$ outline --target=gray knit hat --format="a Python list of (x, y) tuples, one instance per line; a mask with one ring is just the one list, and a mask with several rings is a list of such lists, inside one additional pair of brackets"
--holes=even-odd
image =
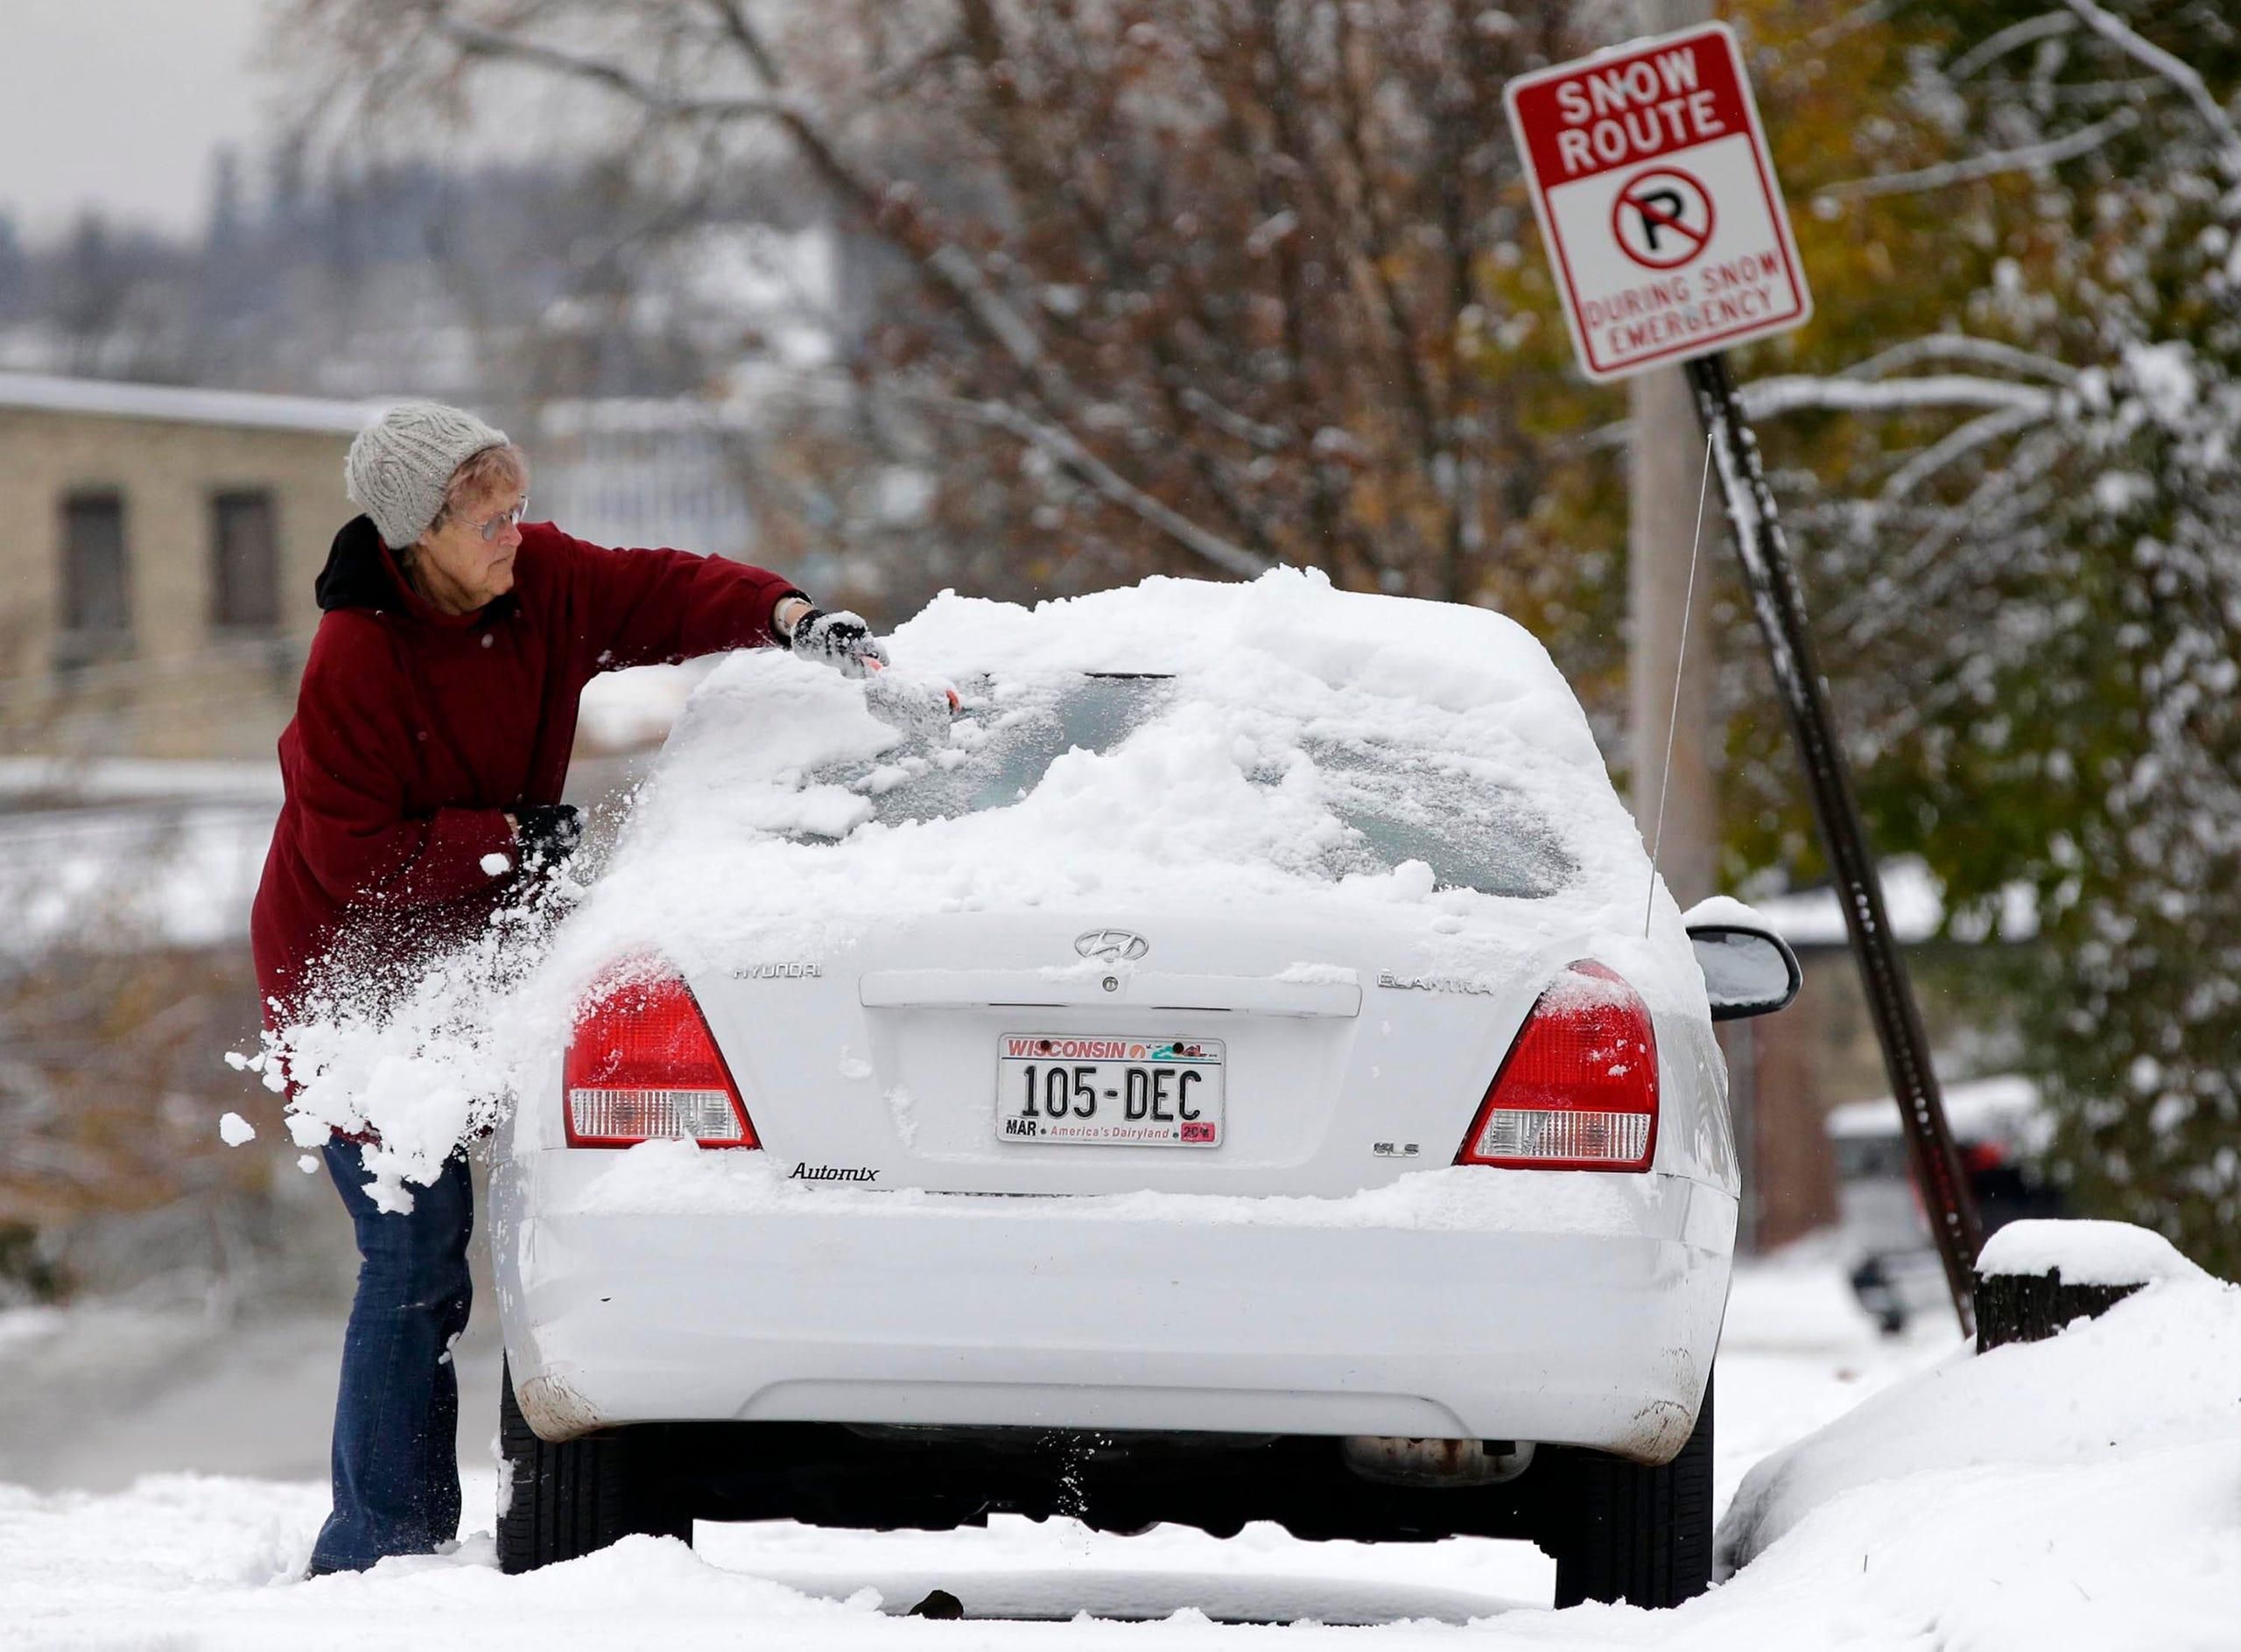
[(508, 436), (462, 409), (432, 402), (408, 402), (394, 406), (355, 437), (345, 460), (346, 495), (371, 517), (384, 543), (397, 550), (413, 545), (432, 523), (443, 508), (446, 486), (458, 467), (478, 452), (508, 444)]

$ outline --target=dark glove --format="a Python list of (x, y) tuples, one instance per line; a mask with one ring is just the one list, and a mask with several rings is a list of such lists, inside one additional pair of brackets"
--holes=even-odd
[(554, 869), (566, 862), (579, 846), (582, 834), (582, 815), (576, 806), (565, 804), (545, 804), (527, 806), (517, 812), (517, 836), (522, 866), (529, 869)]
[(852, 678), (867, 675), (868, 660), (883, 666), (889, 662), (885, 650), (872, 636), (868, 623), (860, 616), (850, 611), (827, 612), (812, 608), (797, 617), (790, 636), (790, 647), (796, 655), (832, 666)]

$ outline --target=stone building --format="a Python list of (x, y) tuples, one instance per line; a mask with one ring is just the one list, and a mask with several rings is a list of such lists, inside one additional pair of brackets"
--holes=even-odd
[(0, 373), (0, 749), (11, 755), (224, 759), (267, 756), (292, 711), (303, 651), (318, 618), (312, 587), (334, 529), (346, 516), (341, 464), (350, 437), (376, 411), (364, 404)]

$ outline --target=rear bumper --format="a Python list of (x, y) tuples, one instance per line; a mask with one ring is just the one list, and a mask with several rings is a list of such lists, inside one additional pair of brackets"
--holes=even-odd
[(949, 1197), (780, 1184), (755, 1154), (671, 1156), (686, 1173), (676, 1189), (648, 1170), (629, 1155), (559, 1149), (502, 1159), (493, 1177), (493, 1246), (507, 1347), (525, 1415), (550, 1438), (643, 1420), (809, 1421), (1518, 1439), (1595, 1446), (1652, 1462), (1668, 1459), (1688, 1438), (1717, 1343), (1730, 1271), (1736, 1201), (1724, 1192), (1680, 1177), (1443, 1170), (1351, 1201)]

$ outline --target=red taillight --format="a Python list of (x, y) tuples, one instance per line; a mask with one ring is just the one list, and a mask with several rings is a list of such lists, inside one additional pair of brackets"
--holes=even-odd
[(1642, 999), (1622, 978), (1598, 962), (1571, 964), (1542, 995), (1502, 1063), (1456, 1159), (1458, 1163), (1513, 1167), (1647, 1170), (1654, 1153), (1658, 1111), (1657, 1058), (1652, 1019)]
[(757, 1147), (759, 1143), (737, 1089), (686, 982), (664, 965), (627, 966), (595, 984), (580, 1010), (564, 1062), (564, 1113), (570, 1146), (628, 1146), (647, 1139), (685, 1137), (709, 1147)]

